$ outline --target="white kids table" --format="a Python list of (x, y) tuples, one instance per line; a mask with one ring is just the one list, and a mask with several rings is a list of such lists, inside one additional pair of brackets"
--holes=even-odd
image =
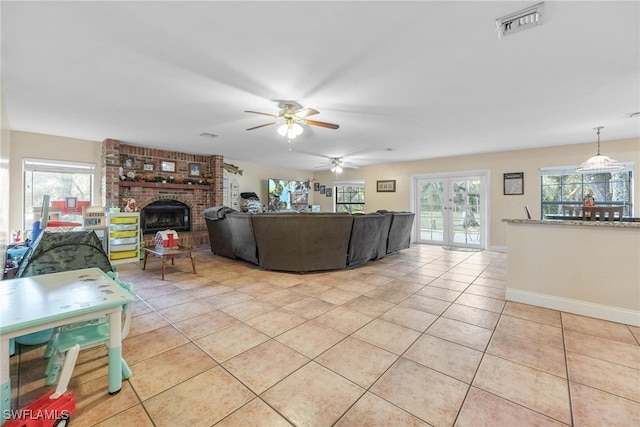
[(9, 339), (67, 324), (99, 318), (108, 314), (110, 335), (108, 354), (108, 393), (114, 394), (120, 391), (122, 384), (121, 314), (123, 305), (133, 300), (133, 296), (98, 268), (68, 271), (10, 280), (0, 281), (0, 425), (4, 424), (11, 412), (11, 396), (9, 351)]

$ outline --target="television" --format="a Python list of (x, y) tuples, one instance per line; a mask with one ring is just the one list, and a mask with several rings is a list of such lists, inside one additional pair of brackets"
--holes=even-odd
[(309, 186), (308, 182), (302, 181), (280, 179), (268, 178), (268, 212), (293, 211), (299, 211), (308, 209), (308, 196)]

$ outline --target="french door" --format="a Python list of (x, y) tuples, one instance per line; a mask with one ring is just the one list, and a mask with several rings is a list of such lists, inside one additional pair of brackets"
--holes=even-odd
[(473, 248), (485, 248), (486, 209), (485, 204), (485, 173), (479, 172), (470, 172), (451, 175), (433, 175), (417, 176), (413, 178), (413, 203), (416, 216), (414, 240), (420, 243), (439, 244), (445, 246), (449, 246)]

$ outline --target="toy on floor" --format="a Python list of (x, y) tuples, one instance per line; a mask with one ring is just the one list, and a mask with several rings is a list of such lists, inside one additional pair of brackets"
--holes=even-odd
[(75, 345), (67, 354), (58, 385), (55, 390), (49, 392), (35, 401), (21, 409), (14, 411), (11, 418), (7, 420), (3, 427), (64, 427), (68, 425), (70, 416), (76, 412), (76, 399), (73, 392), (67, 391), (67, 387), (80, 350), (80, 345)]

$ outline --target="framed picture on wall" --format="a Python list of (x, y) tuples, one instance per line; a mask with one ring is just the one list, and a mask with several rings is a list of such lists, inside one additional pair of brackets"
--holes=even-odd
[(162, 161), (161, 164), (161, 171), (164, 172), (175, 172), (176, 170), (176, 163), (171, 161)]
[(396, 180), (378, 180), (377, 183), (377, 192), (395, 192), (396, 190)]
[(325, 194), (325, 191), (326, 189), (325, 185), (320, 185), (319, 190), (320, 194)]
[(143, 171), (148, 172), (153, 172), (154, 170), (154, 164), (152, 163), (147, 162), (143, 164)]
[(524, 193), (523, 172), (516, 173), (506, 173), (503, 175), (504, 179), (504, 195), (523, 195)]
[(190, 163), (189, 166), (189, 176), (196, 177), (202, 176), (201, 175), (201, 165), (197, 163)]
[(133, 157), (126, 156), (122, 156), (121, 163), (124, 168), (134, 168), (135, 166), (135, 161)]
[(332, 197), (333, 190), (330, 186), (329, 188), (326, 188), (325, 193), (326, 197)]
[(314, 191), (319, 191), (320, 189), (320, 184), (319, 182), (315, 182), (314, 185)]

